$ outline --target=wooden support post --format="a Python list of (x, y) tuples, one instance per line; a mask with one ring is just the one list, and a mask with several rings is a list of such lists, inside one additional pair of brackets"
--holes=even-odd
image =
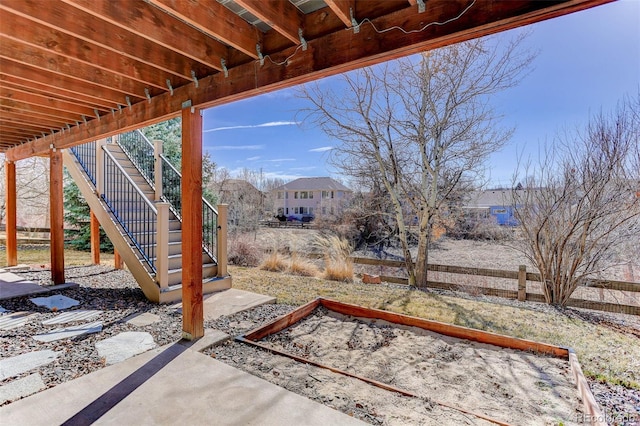
[(161, 156), (163, 152), (163, 140), (154, 140), (154, 173), (155, 195), (155, 201), (160, 201), (162, 197), (163, 193), (162, 176), (162, 163)]
[(521, 301), (526, 301), (526, 267), (525, 265), (521, 265), (519, 266), (518, 277), (518, 300)]
[(114, 268), (117, 269), (123, 269), (123, 261), (118, 251), (114, 248)]
[(157, 202), (155, 205), (157, 209), (156, 253), (156, 280), (162, 289), (168, 287), (169, 237), (169, 208), (170, 204), (165, 202)]
[(6, 204), (5, 202), (6, 214), (5, 230), (6, 234), (6, 246), (7, 266), (17, 266), (17, 201), (16, 178), (16, 171), (15, 162), (6, 160), (5, 165), (6, 183), (5, 190)]
[(98, 265), (100, 264), (100, 225), (98, 220), (93, 211), (91, 209), (90, 214), (90, 241), (92, 261), (93, 264)]
[(228, 206), (227, 204), (221, 204), (217, 206), (218, 210), (217, 226), (218, 228), (216, 233), (217, 261), (217, 277), (224, 277), (228, 275), (227, 268), (227, 250)]
[(202, 119), (201, 110), (191, 107), (182, 110), (182, 181), (181, 185), (182, 227), (182, 301), (183, 323), (183, 338), (190, 340), (201, 338), (204, 334), (202, 266)]
[(62, 152), (53, 148), (50, 152), (50, 224), (51, 246), (51, 266), (52, 282), (55, 284), (61, 284), (65, 282), (64, 272), (64, 211), (63, 188), (63, 169)]

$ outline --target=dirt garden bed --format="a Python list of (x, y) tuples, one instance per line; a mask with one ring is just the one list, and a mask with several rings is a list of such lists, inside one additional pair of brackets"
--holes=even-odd
[(318, 299), (269, 324), (239, 337), (239, 341), (261, 347), (254, 355), (262, 358), (258, 363), (255, 359), (245, 360), (276, 377), (281, 375), (286, 382), (325, 392), (329, 389), (340, 399), (340, 388), (347, 389), (355, 415), (372, 423), (377, 419), (386, 424), (525, 424), (579, 424), (589, 417), (582, 415), (592, 408), (584, 406), (577, 393), (568, 350), (554, 346), (368, 309), (326, 300)]

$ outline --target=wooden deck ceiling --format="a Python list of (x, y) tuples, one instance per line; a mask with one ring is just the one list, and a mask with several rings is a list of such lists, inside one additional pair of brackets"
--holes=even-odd
[(0, 0), (0, 150), (12, 161), (47, 153), (51, 147), (64, 148), (176, 116), (187, 106), (210, 107), (437, 47), (513, 28), (600, 5), (610, 0), (189, 0)]

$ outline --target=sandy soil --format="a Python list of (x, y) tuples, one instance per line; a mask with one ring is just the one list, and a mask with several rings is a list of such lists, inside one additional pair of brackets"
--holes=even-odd
[[(308, 366), (283, 357), (256, 351), (253, 359), (243, 360), (279, 381), (298, 384), (296, 391), (306, 394), (334, 395), (335, 399), (347, 398), (355, 408), (368, 412), (358, 416), (371, 422), (392, 425), (491, 424), (469, 413), (476, 413), (511, 424), (532, 425), (575, 424), (582, 409), (566, 360), (506, 349), (449, 337), (416, 328), (348, 317), (321, 308), (313, 314), (291, 327), (265, 339), (269, 346), (415, 393), (421, 398), (406, 397), (314, 367)], [(466, 413), (447, 407), (443, 404), (464, 409)]]

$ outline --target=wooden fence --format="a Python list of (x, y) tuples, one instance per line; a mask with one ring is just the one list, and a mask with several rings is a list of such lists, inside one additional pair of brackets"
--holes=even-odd
[[(524, 301), (545, 302), (540, 275), (526, 270), (526, 266), (521, 265), (518, 271), (508, 271), (502, 270), (429, 264), (427, 268), (429, 272), (427, 286), (431, 288), (459, 291), (465, 291), (472, 294), (502, 297)], [(568, 302), (567, 306), (617, 313), (640, 315), (640, 283), (609, 280), (590, 280), (584, 285), (579, 287)], [(351, 257), (355, 264), (392, 268), (405, 268), (405, 261), (374, 259), (375, 258)], [(401, 284), (408, 284), (408, 278), (379, 274), (382, 281)], [(481, 277), (490, 277), (507, 284), (501, 288), (488, 280), (478, 279)], [(440, 278), (453, 278), (463, 276), (463, 280), (458, 279), (440, 280)]]

